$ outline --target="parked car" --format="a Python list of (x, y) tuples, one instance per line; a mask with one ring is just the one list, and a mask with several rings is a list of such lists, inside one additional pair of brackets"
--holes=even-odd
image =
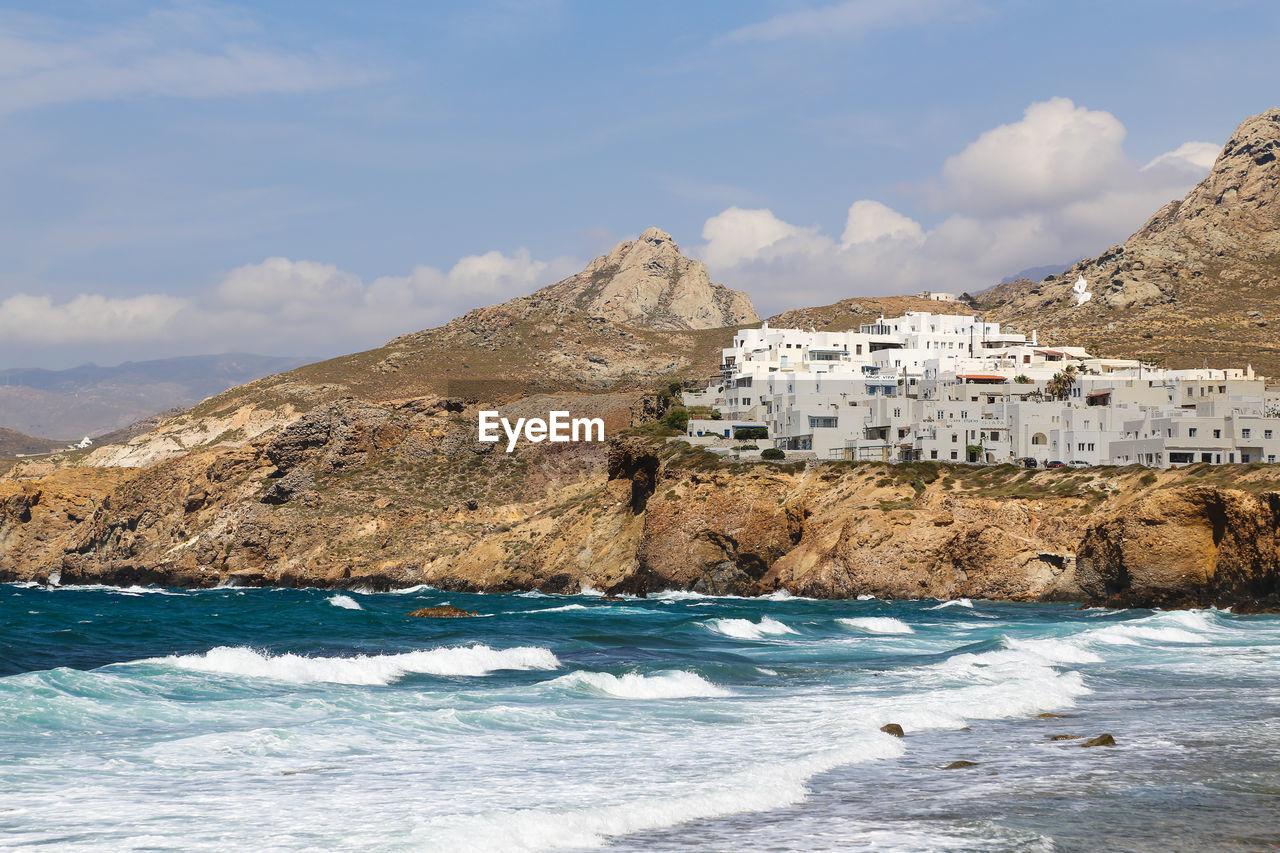
[(1065, 463), (1056, 460), (1046, 462), (1045, 468), (1050, 469), (1060, 468), (1065, 467)]
[(1073, 460), (1068, 463), (1070, 467), (1077, 468), (1085, 468), (1090, 467), (1090, 464), (1084, 461), (1078, 460)]
[(1019, 464), (1026, 468), (1038, 468), (1038, 461), (1033, 457), (1025, 457), (1018, 460)]

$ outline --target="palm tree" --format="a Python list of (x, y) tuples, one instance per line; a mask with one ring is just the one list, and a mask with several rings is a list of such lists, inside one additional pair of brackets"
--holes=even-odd
[(1046, 392), (1055, 399), (1065, 400), (1069, 397), (1076, 380), (1077, 369), (1075, 365), (1067, 365), (1064, 370), (1054, 375), (1046, 385)]

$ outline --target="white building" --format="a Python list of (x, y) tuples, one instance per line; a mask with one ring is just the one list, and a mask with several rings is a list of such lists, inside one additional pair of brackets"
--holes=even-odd
[(1013, 461), (1089, 465), (1136, 463), (1160, 467), (1183, 464), (1275, 461), (1280, 450), (1280, 391), (1271, 390), (1250, 370), (1161, 370), (1127, 359), (1098, 359), (1079, 347), (1041, 346), (1036, 337), (1007, 331), (974, 315), (939, 315), (911, 312), (844, 332), (762, 328), (740, 330), (723, 353), (721, 377), (704, 392), (685, 395), (688, 403), (714, 407), (722, 416), (720, 421), (691, 421), (689, 434), (732, 436), (737, 426), (765, 426), (772, 444), (827, 459), (932, 460), (993, 464)]

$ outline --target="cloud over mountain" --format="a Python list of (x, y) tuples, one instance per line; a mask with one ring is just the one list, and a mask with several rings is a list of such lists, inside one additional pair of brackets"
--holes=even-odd
[(1221, 146), (1190, 141), (1141, 165), (1124, 152), (1125, 126), (1111, 113), (1079, 106), (1064, 97), (1031, 104), (1020, 120), (988, 130), (943, 163), (938, 175), (913, 189), (941, 218), (930, 227), (875, 199), (852, 201), (843, 233), (838, 240), (815, 227), (787, 223), (767, 209), (730, 208), (706, 220), (700, 252), (715, 277), (751, 292), (764, 314), (803, 304), (819, 304), (851, 296), (901, 293), (925, 288), (958, 291), (983, 289), (1010, 272), (1050, 260), (1069, 260), (1099, 251), (1137, 229), (1155, 208), (1182, 195), (1204, 176)]

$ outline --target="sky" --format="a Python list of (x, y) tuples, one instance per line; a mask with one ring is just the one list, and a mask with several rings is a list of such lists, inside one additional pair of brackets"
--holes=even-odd
[(975, 291), (1027, 267), (1074, 262), (1122, 241), (1157, 209), (1201, 180), (1238, 122), (1280, 102), (1280, 4), (1268, 2), (954, 0), (604, 3), (546, 0), (416, 4), (399, 2), (11, 2), (0, 2), (0, 367), (51, 367), (227, 351), (322, 357), (366, 348), (569, 276), (617, 242), (657, 225), (708, 266), (713, 280), (749, 292), (762, 315), (857, 296), (933, 290)]

